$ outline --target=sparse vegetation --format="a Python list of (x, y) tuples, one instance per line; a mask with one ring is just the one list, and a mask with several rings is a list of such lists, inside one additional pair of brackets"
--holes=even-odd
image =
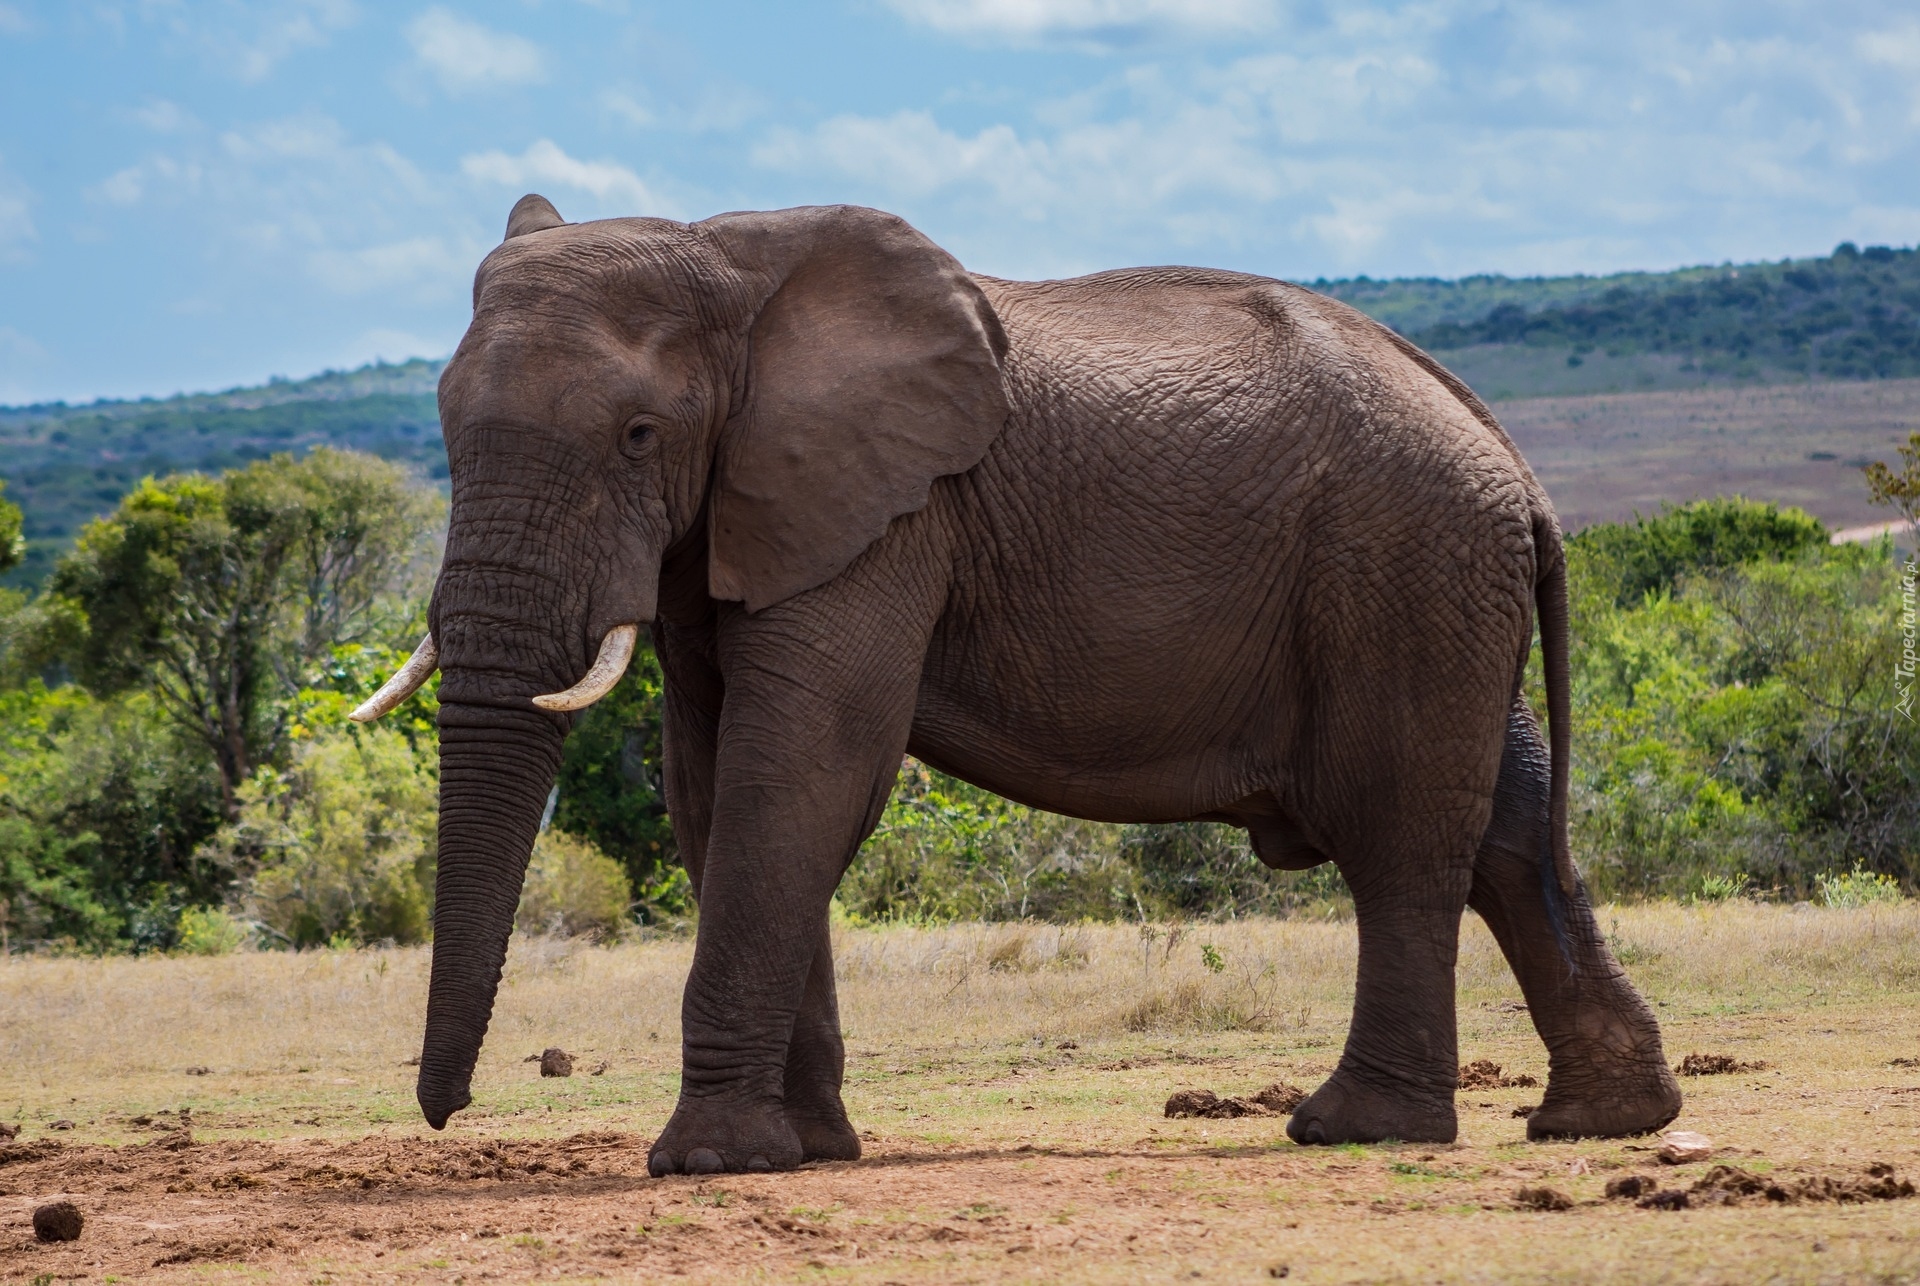
[[(1838, 909), (1735, 902), (1602, 907), (1601, 920), (1646, 949), (1632, 971), (1662, 1018), (1670, 1061), (1719, 1074), (1686, 1076), (1683, 1128), (1708, 1134), (1716, 1155), (1688, 1165), (1660, 1165), (1647, 1138), (1528, 1144), (1517, 1111), (1539, 1101), (1548, 1060), (1489, 932), (1469, 915), (1460, 947), (1460, 1060), (1495, 1071), (1458, 1095), (1458, 1143), (1296, 1148), (1283, 1135), (1290, 1093), (1271, 1112), (1165, 1116), (1170, 1093), (1267, 1100), (1260, 1086), (1318, 1087), (1335, 1064), (1352, 1000), (1355, 939), (1351, 924), (1257, 919), (1192, 929), (1130, 926), (838, 926), (834, 939), (848, 1043), (848, 1104), (869, 1159), (773, 1175), (647, 1180), (646, 1146), (678, 1094), (679, 992), (693, 944), (666, 937), (597, 948), (550, 937), (516, 937), (469, 1107), (441, 1134), (420, 1123), (412, 1092), (429, 953), (421, 947), (218, 956), (15, 957), (0, 968), (0, 1098), (23, 1133), (6, 1158), (16, 1191), (72, 1194), (89, 1219), (70, 1271), (144, 1280), (164, 1255), (220, 1246), (221, 1272), (270, 1282), (414, 1272), (430, 1262), (470, 1278), (658, 1276), (677, 1265), (698, 1281), (817, 1276), (809, 1262), (889, 1281), (951, 1281), (958, 1271), (1069, 1280), (1188, 1276), (1270, 1280), (1274, 1263), (1307, 1280), (1555, 1280), (1577, 1261), (1584, 1281), (1799, 1280), (1811, 1265), (1836, 1281), (1910, 1277), (1915, 1203), (1892, 1192), (1920, 1169), (1908, 1119), (1920, 996), (1920, 905)], [(1127, 1019), (1155, 996), (1234, 979), (1244, 962), (1272, 963), (1279, 978), (1264, 1022), (1217, 1021), (1205, 1002), (1133, 1029)], [(1716, 1165), (1731, 1161), (1766, 1184), (1809, 1197), (1707, 1203)], [(602, 1075), (542, 1079), (526, 1055), (555, 1044), (610, 1068)], [(1620, 1181), (1694, 1196), (1691, 1209), (1644, 1210), (1605, 1194)], [(0, 1271), (66, 1271), (47, 1249), (17, 1238)], [(1515, 1213), (1515, 1190), (1544, 1185), (1571, 1198), (1571, 1209)], [(1831, 1196), (1884, 1164), (1898, 1173), (1881, 1195)], [(187, 1108), (195, 1146), (171, 1149)], [(1203, 941), (1227, 961), (1221, 976), (1205, 969)], [(1055, 965), (1065, 940), (1080, 963)]]
[(534, 846), (515, 924), (522, 931), (613, 940), (629, 922), (633, 897), (627, 877), (620, 865), (588, 841), (551, 828), (540, 835)]

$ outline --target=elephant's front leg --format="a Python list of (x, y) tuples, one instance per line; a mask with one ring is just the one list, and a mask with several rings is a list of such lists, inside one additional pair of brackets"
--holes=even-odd
[(862, 1154), (859, 1139), (848, 1118), (841, 1095), (845, 1065), (845, 1048), (840, 1029), (830, 937), (823, 933), (815, 952), (789, 1046), (783, 1088), (783, 1107), (786, 1118), (799, 1138), (804, 1160), (855, 1160)]
[(718, 659), (726, 682), (714, 762), (713, 806), (699, 874), (700, 925), (683, 1004), (683, 1075), (679, 1103), (649, 1157), (655, 1175), (791, 1168), (808, 1158), (857, 1155), (858, 1144), (838, 1099), (843, 1061), (827, 946), (829, 903), (840, 876), (884, 807), (906, 744), (925, 641), (910, 630), (870, 631), (845, 647), (811, 616), (833, 604), (783, 604), (750, 618), (736, 610), (721, 622)]

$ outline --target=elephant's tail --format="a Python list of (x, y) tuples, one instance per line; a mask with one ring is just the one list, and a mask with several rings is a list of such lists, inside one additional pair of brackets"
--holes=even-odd
[(1536, 543), (1540, 572), (1535, 587), (1549, 725), (1550, 775), (1549, 845), (1551, 866), (1562, 894), (1570, 900), (1575, 896), (1579, 878), (1570, 851), (1569, 828), (1570, 746), (1571, 734), (1567, 566), (1564, 547), (1555, 519), (1547, 513), (1535, 519)]

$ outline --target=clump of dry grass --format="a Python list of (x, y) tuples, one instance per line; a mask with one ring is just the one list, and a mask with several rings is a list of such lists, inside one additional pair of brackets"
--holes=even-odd
[[(1262, 1033), (1296, 1047), (1332, 1045), (1343, 1035), (1351, 1004), (1357, 939), (1351, 923), (1255, 920), (1177, 930), (1123, 925), (836, 928), (843, 1021), (856, 1045), (988, 1049), (1036, 1040)], [(404, 1105), (408, 1074), (398, 1069), (418, 1052), (430, 955), (423, 947), (355, 951), (251, 952), (222, 957), (0, 958), (0, 1097), (41, 1099), (56, 1086), (151, 1083), (169, 1096), (238, 1079), (332, 1075), (391, 1082)], [(1835, 909), (1730, 904), (1604, 908), (1600, 917), (1642, 990), (1675, 1013), (1691, 1007), (1747, 1010), (1866, 1000), (1920, 986), (1920, 905)], [(478, 1076), (483, 1084), (521, 1080), (520, 1058), (552, 1044), (668, 1078), (677, 1070), (680, 998), (693, 944), (667, 939), (606, 947), (537, 937), (516, 937)], [(1458, 972), (1465, 1040), (1526, 1021), (1497, 1016), (1520, 999), (1512, 976), (1485, 928), (1470, 914), (1463, 930)], [(182, 1068), (213, 1067), (213, 1077), (183, 1080)]]
[(1121, 1014), (1121, 1026), (1132, 1032), (1191, 1032), (1268, 1031), (1275, 1020), (1270, 987), (1265, 993), (1241, 979), (1226, 984), (1216, 979), (1187, 979), (1148, 994)]

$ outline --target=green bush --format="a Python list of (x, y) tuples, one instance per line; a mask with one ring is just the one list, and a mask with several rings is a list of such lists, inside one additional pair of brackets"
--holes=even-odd
[(558, 799), (551, 825), (560, 830), (588, 839), (622, 866), (632, 887), (643, 892), (637, 909), (645, 923), (664, 923), (684, 918), (692, 909), (666, 809), (662, 784), (663, 677), (649, 642), (644, 637), (623, 679), (612, 692), (585, 712), (567, 740), (557, 781)]
[(1135, 824), (1122, 829), (1122, 853), (1138, 872), (1143, 888), (1143, 903), (1158, 917), (1222, 919), (1253, 915), (1337, 915), (1351, 911), (1351, 897), (1341, 876), (1331, 863), (1300, 872), (1275, 872), (1258, 861), (1243, 829), (1217, 823)]
[(1681, 568), (1670, 588), (1622, 603), (1606, 541), (1574, 542), (1569, 549), (1576, 604), (1573, 646), (1574, 745), (1573, 822), (1575, 849), (1598, 893), (1610, 897), (1689, 896), (1710, 880), (1748, 879), (1756, 891), (1798, 897), (1813, 890), (1816, 873), (1855, 865), (1912, 882), (1920, 839), (1920, 732), (1896, 707), (1891, 639), (1900, 604), (1900, 583), (1887, 546), (1810, 545), (1790, 557), (1760, 556), (1742, 565)]
[(177, 734), (143, 694), (102, 702), (73, 687), (50, 690), (36, 678), (10, 690), (0, 689), (0, 899), (5, 899), (9, 945), (68, 940), (91, 948), (168, 949), (182, 906), (218, 902), (225, 894), (227, 873), (195, 858), (195, 848), (219, 825), (219, 784), (200, 748)]
[(1897, 904), (1904, 898), (1898, 881), (1889, 876), (1856, 868), (1846, 872), (1823, 874), (1816, 878), (1822, 902), (1829, 907), (1848, 908)]
[(1308, 911), (1325, 914), (1350, 905), (1343, 882), (1330, 865), (1308, 872), (1272, 873), (1254, 858), (1243, 831), (1217, 824), (1104, 825), (1026, 808), (908, 759), (876, 832), (863, 847), (839, 888), (839, 900), (853, 919), (922, 922), (1042, 919), (1056, 922), (1212, 918)]
[(222, 908), (190, 907), (181, 913), (176, 926), (176, 950), (181, 954), (211, 956), (230, 954), (245, 945), (252, 931), (247, 923)]
[(1040, 919), (1061, 920), (1132, 918), (1144, 914), (1139, 873), (1121, 854), (1121, 829), (1028, 809), (908, 759), (880, 823), (843, 879), (838, 898), (855, 919), (921, 922)]
[(626, 874), (619, 864), (590, 842), (549, 827), (535, 842), (516, 916), (515, 927), (524, 932), (547, 933), (559, 936), (591, 936), (602, 939), (615, 938), (629, 921), (633, 894)]
[(239, 816), (208, 843), (203, 855), (235, 876), (241, 908), (271, 942), (301, 948), (347, 942), (419, 943), (430, 935), (431, 894), (435, 856), (436, 776), (430, 758), (415, 755), (402, 732), (373, 727), (321, 732), (298, 747), (287, 770), (260, 769), (241, 787)]
[(1658, 514), (1628, 523), (1596, 524), (1569, 538), (1569, 547), (1585, 564), (1588, 579), (1604, 581), (1618, 607), (1638, 604), (1648, 594), (1671, 590), (1680, 576), (1705, 570), (1733, 568), (1760, 561), (1790, 558), (1826, 545), (1829, 533), (1822, 523), (1802, 510), (1736, 496), (1701, 500), (1678, 506), (1664, 506)]

